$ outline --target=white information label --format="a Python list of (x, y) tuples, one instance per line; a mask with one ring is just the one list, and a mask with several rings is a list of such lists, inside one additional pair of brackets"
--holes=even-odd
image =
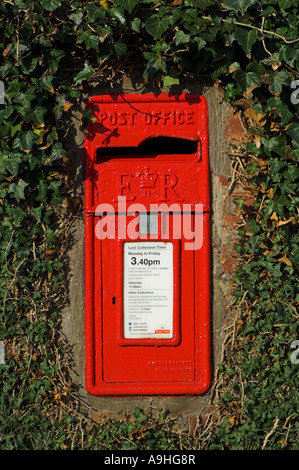
[(124, 337), (141, 339), (146, 338), (173, 338), (173, 244), (170, 242), (139, 242), (128, 242), (124, 243)]

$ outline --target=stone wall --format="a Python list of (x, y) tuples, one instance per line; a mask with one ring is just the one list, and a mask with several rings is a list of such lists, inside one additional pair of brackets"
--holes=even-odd
[[(73, 222), (71, 231), (69, 257), (69, 305), (63, 313), (63, 331), (72, 347), (73, 356), (72, 379), (77, 385), (85, 411), (95, 418), (101, 416), (113, 416), (125, 412), (133, 412), (135, 408), (139, 407), (146, 411), (149, 407), (153, 410), (169, 410), (170, 414), (178, 418), (195, 417), (204, 412), (209, 406), (217, 384), (214, 380), (210, 391), (203, 396), (135, 397), (95, 397), (88, 394), (85, 389), (84, 364), (85, 360), (84, 345), (85, 341), (84, 334), (84, 190), (82, 164), (83, 133), (80, 127), (80, 118), (84, 104), (88, 96), (118, 91), (140, 93), (157, 91), (149, 85), (139, 85), (137, 80), (124, 80), (123, 84), (115, 84), (113, 88), (95, 85), (82, 93), (81, 106), (69, 108), (68, 117), (69, 126), (68, 139), (72, 162), (77, 171), (74, 192), (81, 201), (80, 210)], [(223, 101), (221, 92), (215, 87), (205, 87), (193, 82), (187, 82), (176, 91), (187, 91), (205, 94), (209, 108), (210, 174), (211, 187), (212, 253), (212, 309), (213, 351), (213, 374), (217, 369), (217, 365), (220, 361), (223, 341), (223, 328), (231, 316), (230, 308), (232, 301), (230, 294), (231, 290), (231, 280), (237, 266), (238, 261), (234, 246), (237, 241), (237, 233), (235, 229), (242, 221), (237, 214), (234, 199), (239, 197), (248, 198), (249, 196), (244, 190), (234, 183), (234, 170), (230, 156), (231, 146), (241, 145), (245, 134), (244, 128), (238, 114)]]

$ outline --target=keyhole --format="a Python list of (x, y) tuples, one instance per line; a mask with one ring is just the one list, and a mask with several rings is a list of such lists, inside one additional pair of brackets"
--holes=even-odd
[(116, 301), (116, 297), (112, 297), (112, 304), (115, 305)]

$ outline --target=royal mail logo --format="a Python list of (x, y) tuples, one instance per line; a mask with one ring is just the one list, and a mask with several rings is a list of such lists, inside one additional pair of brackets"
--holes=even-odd
[(144, 172), (137, 175), (140, 179), (140, 188), (146, 189), (145, 190), (145, 196), (150, 195), (150, 190), (154, 189), (156, 187), (156, 183), (158, 178), (158, 173), (154, 171), (153, 172), (147, 167), (145, 167)]
[(147, 165), (143, 170), (135, 173), (122, 173), (119, 177), (120, 196), (125, 196), (128, 201), (134, 201), (140, 193), (145, 197), (154, 197), (157, 201), (164, 202), (172, 201), (179, 202), (185, 201), (177, 187), (178, 183), (178, 177), (172, 172), (163, 173), (152, 170)]

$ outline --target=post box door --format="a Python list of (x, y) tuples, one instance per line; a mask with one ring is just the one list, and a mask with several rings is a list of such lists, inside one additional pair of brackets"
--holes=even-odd
[[(167, 242), (141, 241), (133, 242), (129, 240), (124, 242), (110, 240), (102, 243), (103, 267), (109, 274), (103, 284), (103, 378), (105, 382), (120, 383), (128, 382), (136, 384), (140, 382), (183, 381), (194, 380), (194, 368), (190, 366), (193, 362), (194, 348), (194, 300), (192, 294), (193, 281), (191, 265), (187, 270), (188, 275), (184, 276), (183, 285), (180, 285), (180, 243)], [(122, 267), (121, 279), (115, 279), (115, 273), (120, 263)], [(159, 265), (149, 266), (145, 260), (156, 260), (160, 261)], [(192, 253), (183, 260), (183, 264), (193, 262)], [(190, 334), (181, 335), (181, 328), (189, 329)], [(129, 287), (130, 279), (135, 279), (136, 285)], [(145, 253), (160, 253), (155, 255), (145, 255)], [(155, 390), (159, 394), (159, 386)], [(131, 336), (128, 328), (132, 329)], [(136, 256), (129, 254), (136, 252)]]

